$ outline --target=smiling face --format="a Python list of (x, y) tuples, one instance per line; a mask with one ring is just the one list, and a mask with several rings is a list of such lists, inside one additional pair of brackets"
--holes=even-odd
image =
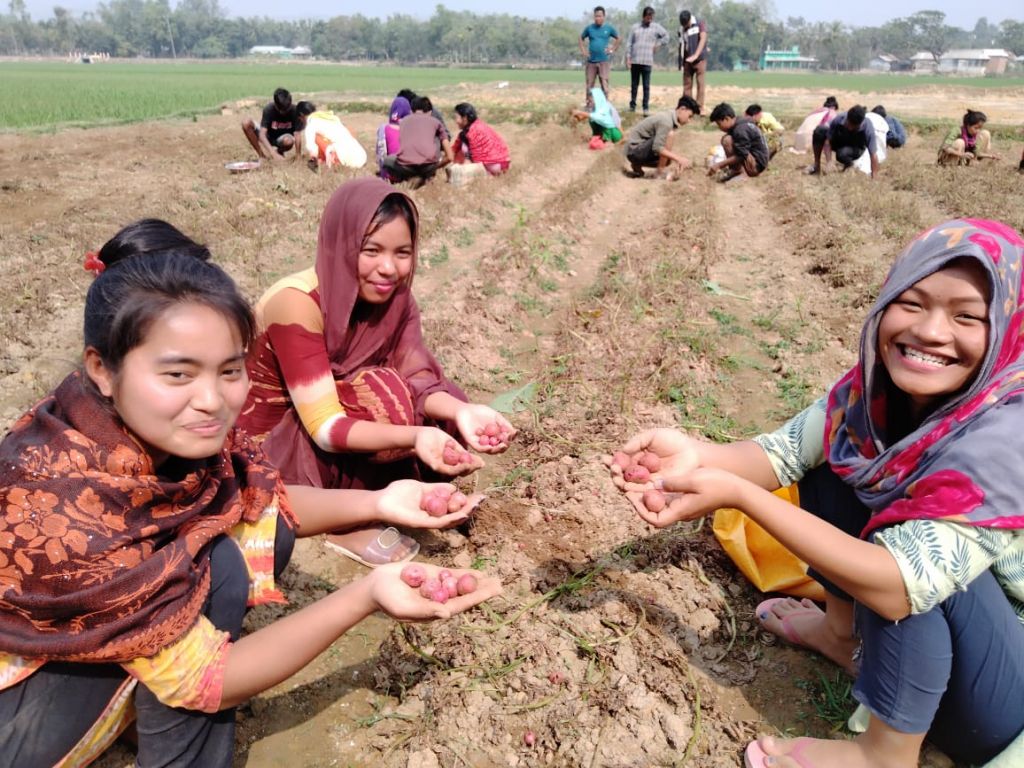
[(218, 454), (245, 401), (249, 386), (244, 364), (245, 351), (237, 328), (223, 315), (207, 306), (193, 303), (172, 305), (153, 322), (143, 342), (126, 354), (118, 371), (114, 372), (105, 366), (94, 348), (87, 348), (85, 355), (86, 372), (104, 396), (110, 398), (118, 415), (147, 451), (157, 468), (171, 456), (189, 459), (202, 459)]
[(364, 240), (358, 258), (359, 299), (372, 304), (381, 304), (390, 300), (398, 287), (406, 281), (413, 268), (414, 246), (409, 226), (404, 216), (396, 215), (387, 222), (376, 227)]
[(973, 262), (958, 261), (923, 279), (901, 294), (883, 311), (878, 331), (879, 356), (895, 386), (910, 398), (914, 414), (918, 416), (968, 386), (979, 369), (987, 350), (989, 331), (988, 315), (989, 295), (988, 281), (982, 268)]

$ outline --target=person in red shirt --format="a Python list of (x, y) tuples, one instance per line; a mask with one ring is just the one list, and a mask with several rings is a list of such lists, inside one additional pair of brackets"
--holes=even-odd
[(498, 175), (508, 170), (510, 166), (510, 154), (507, 144), (493, 127), (479, 119), (476, 111), (472, 104), (464, 102), (455, 106), (455, 121), (460, 131), (455, 143), (455, 163), (470, 162), (483, 164), (490, 175)]

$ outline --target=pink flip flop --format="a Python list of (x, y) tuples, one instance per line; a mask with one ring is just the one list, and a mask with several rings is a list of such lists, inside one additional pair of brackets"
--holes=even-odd
[[(744, 762), (745, 768), (770, 768), (764, 759), (770, 756), (760, 747), (757, 739), (749, 743), (744, 753)], [(803, 737), (795, 740), (793, 744), (793, 749), (784, 756), (790, 758), (803, 768), (816, 768), (802, 753), (805, 746), (814, 740), (809, 738)]]
[[(804, 608), (804, 610), (798, 611), (780, 619), (783, 631), (781, 637), (793, 645), (804, 648), (810, 648), (790, 623), (792, 619), (802, 615), (823, 613), (819, 608)], [(776, 603), (790, 598), (770, 598), (760, 603), (755, 610), (755, 616), (759, 623), (765, 631), (773, 632), (763, 624), (762, 619), (769, 614)]]

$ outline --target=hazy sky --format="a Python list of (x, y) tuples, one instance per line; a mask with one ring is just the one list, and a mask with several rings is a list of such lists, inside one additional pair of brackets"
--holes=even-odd
[[(801, 16), (810, 21), (839, 21), (856, 26), (877, 26), (892, 18), (907, 16), (919, 10), (928, 9), (944, 11), (950, 25), (972, 30), (977, 19), (984, 15), (992, 24), (1010, 18), (1024, 18), (1018, 0), (864, 0), (858, 2), (834, 3), (821, 0), (775, 0), (776, 15), (780, 20), (790, 16)], [(437, 2), (433, 0), (381, 0), (360, 3), (349, 0), (312, 0), (291, 4), (273, 0), (220, 0), (222, 7), (231, 15), (285, 18), (322, 18), (359, 13), (384, 17), (398, 13), (410, 14), (421, 18), (430, 17)], [(478, 13), (506, 12), (536, 18), (555, 16), (578, 17), (598, 3), (575, 0), (444, 0), (443, 4), (453, 10), (471, 10)], [(25, 0), (33, 19), (51, 18), (53, 5), (62, 5), (77, 13), (98, 7), (96, 0)], [(605, 0), (602, 4), (610, 6), (634, 7), (632, 2), (612, 2)], [(616, 18), (610, 20), (624, 26), (634, 20)], [(177, 0), (170, 0), (173, 8)]]

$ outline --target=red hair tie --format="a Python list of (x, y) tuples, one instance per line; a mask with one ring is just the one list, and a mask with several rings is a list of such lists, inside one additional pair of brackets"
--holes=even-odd
[(85, 270), (92, 272), (96, 277), (105, 270), (105, 263), (99, 259), (97, 252), (87, 252), (85, 260), (83, 265)]

